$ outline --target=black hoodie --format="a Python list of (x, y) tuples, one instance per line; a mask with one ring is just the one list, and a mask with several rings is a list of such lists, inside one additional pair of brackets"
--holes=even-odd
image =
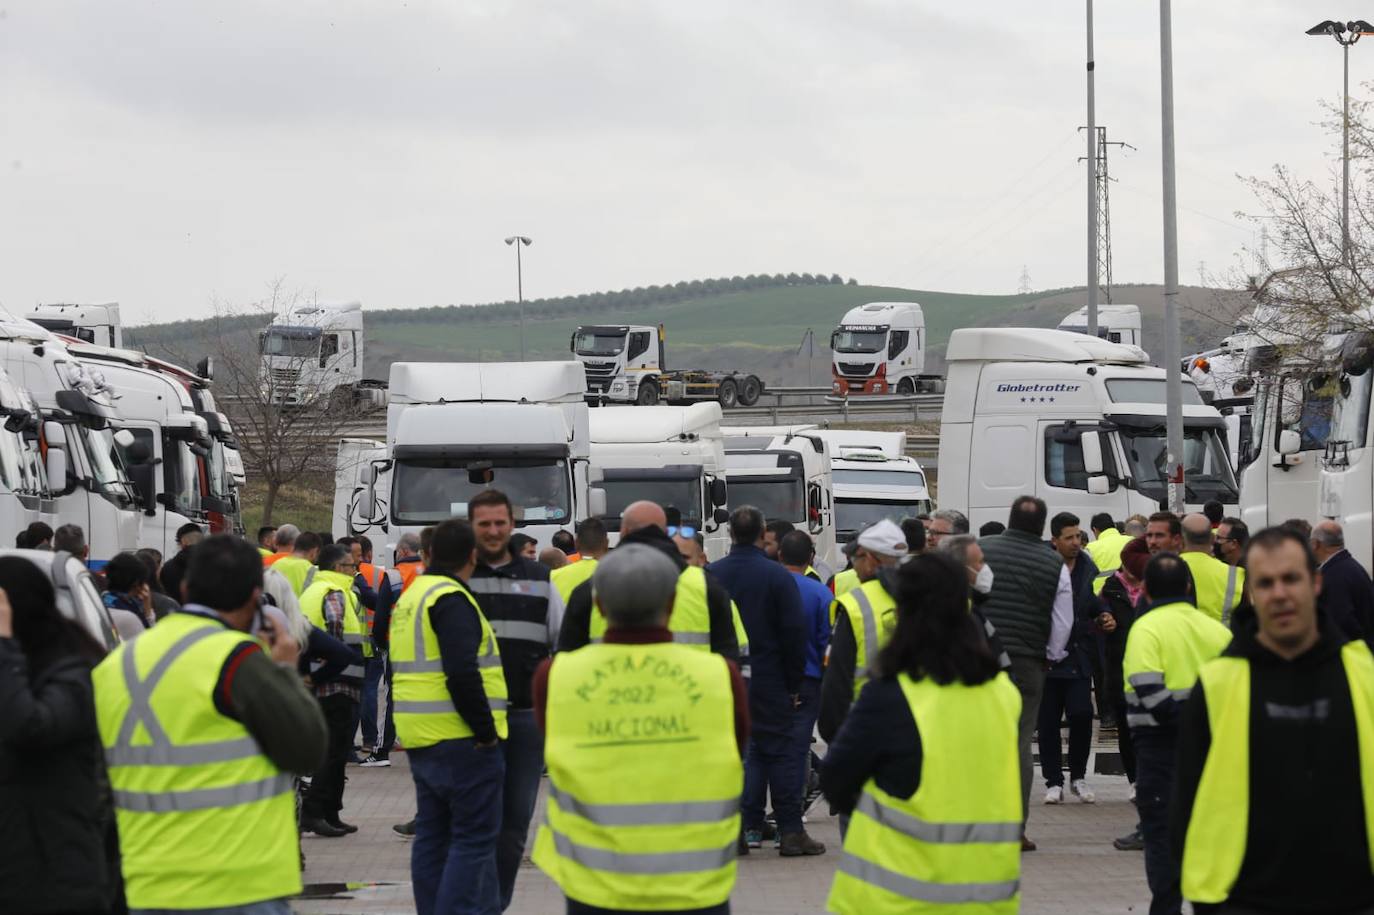
[[(1228, 902), (1259, 911), (1329, 913), (1363, 912), (1374, 906), (1374, 883), (1366, 828), (1357, 737), (1350, 690), (1340, 653), (1344, 638), (1323, 620), (1320, 640), (1309, 652), (1287, 662), (1258, 643), (1254, 623), (1240, 627), (1223, 656), (1248, 658), (1251, 670), (1250, 727), (1250, 797), (1245, 858)], [(1171, 833), (1174, 855), (1181, 859), (1188, 825), (1211, 740), (1205, 691), (1199, 681), (1182, 712)], [(1197, 912), (1216, 911), (1215, 906), (1195, 906)]]
[[(739, 658), (739, 646), (734, 627), (730, 596), (724, 588), (710, 573), (706, 572), (711, 651), (737, 662)], [(557, 651), (574, 650), (588, 644), (591, 615), (593, 611), (592, 596), (592, 582), (590, 579), (574, 589), (569, 596), (558, 638)], [(652, 525), (627, 534), (620, 541), (621, 545), (637, 543), (657, 549), (672, 560), (681, 571), (687, 566), (674, 541), (661, 529)]]

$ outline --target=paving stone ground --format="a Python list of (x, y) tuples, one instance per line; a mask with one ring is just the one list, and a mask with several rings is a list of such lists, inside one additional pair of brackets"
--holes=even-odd
[[(1073, 802), (1058, 807), (1042, 805), (1043, 789), (1038, 781), (1033, 793), (1029, 833), (1040, 849), (1023, 857), (1023, 913), (1105, 915), (1149, 910), (1141, 852), (1116, 852), (1110, 840), (1133, 829), (1136, 819), (1125, 777), (1097, 775), (1090, 778), (1098, 799), (1094, 806)], [(391, 768), (366, 769), (350, 766), (343, 819), (360, 827), (358, 834), (336, 839), (304, 837), (306, 892), (319, 894), (293, 903), (300, 915), (410, 915), (415, 912), (409, 882), (409, 844), (392, 833), (390, 825), (408, 820), (414, 812), (413, 789), (404, 753), (398, 753)], [(823, 800), (809, 817), (808, 830), (829, 847), (820, 857), (784, 859), (768, 847), (741, 860), (731, 909), (738, 915), (781, 915), (822, 912), (839, 853), (838, 820), (825, 814)], [(541, 871), (526, 862), (520, 873), (511, 912), (520, 915), (547, 915), (563, 912), (562, 896)], [(543, 793), (534, 822), (542, 819)], [(346, 884), (379, 884), (351, 888)]]

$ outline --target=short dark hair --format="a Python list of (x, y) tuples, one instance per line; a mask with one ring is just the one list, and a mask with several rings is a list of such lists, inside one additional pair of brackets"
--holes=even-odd
[(524, 548), (528, 544), (537, 544), (537, 539), (523, 533), (513, 533), (508, 543), (508, 551), (513, 556), (518, 555)]
[(504, 492), (494, 489), (485, 489), (473, 496), (468, 503), (468, 519), (472, 518), (478, 508), (485, 507), (504, 506), (513, 520), (514, 516), (513, 506), (510, 499)]
[(1006, 529), (1006, 525), (995, 520), (984, 523), (979, 530), (979, 537), (995, 536), (1003, 533)]
[(267, 536), (270, 534), (275, 535), (277, 527), (273, 525), (263, 525), (258, 530), (257, 535), (257, 539), (259, 543)]
[(112, 557), (103, 570), (108, 588), (112, 591), (126, 593), (149, 581), (149, 573), (146, 564), (133, 552), (121, 552)]
[(918, 518), (904, 518), (900, 525), (909, 553), (920, 553), (924, 551), (927, 543), (927, 533), (923, 524)]
[(344, 547), (351, 551), (352, 544), (358, 543), (357, 538), (352, 536), (344, 536), (335, 540), (335, 545)]
[(1310, 540), (1312, 529), (1311, 523), (1304, 519), (1298, 518), (1285, 520), (1280, 526), (1293, 531), (1300, 535), (1304, 540)]
[(782, 537), (795, 530), (795, 526), (790, 522), (785, 520), (775, 519), (767, 522), (765, 526), (765, 530), (774, 534), (775, 538), (780, 542)]
[[(450, 519), (428, 529), (433, 531), (429, 549), (430, 557), (427, 572), (453, 573), (465, 566), (472, 557), (476, 546), (476, 541), (472, 526), (467, 521), (460, 519)], [(481, 503), (490, 505), (502, 504), (500, 500)]]
[(551, 546), (558, 549), (568, 555), (577, 552), (577, 547), (575, 538), (569, 531), (560, 529), (553, 534), (550, 539)]
[(35, 547), (42, 543), (52, 541), (54, 535), (54, 531), (52, 527), (46, 523), (41, 521), (36, 521), (29, 524), (26, 530), (29, 536), (29, 541), (30, 545)]
[(331, 544), (335, 543), (335, 539), (331, 531), (321, 531), (316, 533), (320, 540), (321, 546), (331, 545)]
[(1188, 566), (1176, 553), (1169, 551), (1162, 551), (1151, 558), (1146, 565), (1144, 576), (1145, 589), (1152, 602), (1189, 600), (1193, 592), (1192, 577)]
[(1182, 528), (1180, 516), (1168, 511), (1159, 511), (1150, 515), (1148, 519), (1148, 523), (1167, 523), (1169, 526), (1169, 532), (1171, 536), (1182, 536)]
[(1233, 517), (1224, 517), (1219, 524), (1226, 524), (1230, 529), (1231, 538), (1237, 541), (1243, 549), (1249, 539), (1249, 529), (1247, 524), (1239, 518)]
[(1100, 512), (1093, 515), (1090, 521), (1090, 526), (1093, 531), (1104, 531), (1108, 529), (1113, 529), (1117, 526), (1111, 514), (1107, 512)]
[(731, 513), (729, 523), (732, 542), (736, 544), (754, 545), (762, 536), (765, 525), (765, 520), (762, 512), (757, 508), (751, 505), (744, 505), (738, 507)]
[(322, 548), (324, 544), (321, 538), (318, 534), (304, 530), (296, 539), (293, 548), (295, 552), (301, 553), (305, 553)]
[(204, 605), (219, 611), (232, 611), (241, 608), (251, 600), (254, 591), (263, 588), (263, 570), (262, 559), (256, 548), (233, 535), (219, 534), (204, 539), (191, 553), (184, 584), (188, 602)]
[(373, 550), (373, 544), (370, 538), (362, 534), (356, 535), (356, 542), (360, 544), (362, 548), (362, 553), (364, 557), (372, 556)]
[(603, 522), (598, 518), (587, 518), (578, 524), (576, 538), (576, 546), (578, 550), (588, 552), (600, 552), (605, 550), (608, 545), (607, 531)]
[(177, 530), (175, 538), (178, 543), (185, 536), (192, 533), (204, 533), (203, 528), (198, 524), (192, 522), (181, 525)]
[(135, 554), (145, 566), (148, 572), (148, 583), (155, 592), (165, 594), (165, 590), (158, 579), (158, 575), (163, 558), (161, 552), (153, 548), (140, 548)]
[(434, 532), (434, 525), (423, 528), (419, 533), (419, 538), (420, 550), (426, 553), (430, 552), (433, 540)]
[(1047, 514), (1047, 506), (1043, 500), (1033, 495), (1021, 495), (1012, 504), (1007, 525), (1010, 529), (1029, 534), (1038, 538), (1043, 536)]
[(1079, 517), (1070, 512), (1059, 512), (1050, 520), (1050, 528), (1052, 537), (1059, 538), (1065, 529), (1071, 527), (1078, 527), (1081, 523)]
[[(54, 551), (64, 551), (78, 556), (85, 551), (87, 544), (84, 531), (80, 525), (72, 524), (63, 524), (53, 533), (52, 544)], [(33, 541), (36, 545), (39, 541)]]
[(335, 571), (340, 562), (351, 558), (351, 547), (340, 543), (335, 543), (321, 548), (316, 560), (316, 567), (322, 571)]
[(1223, 520), (1224, 514), (1224, 506), (1220, 501), (1214, 500), (1210, 500), (1204, 503), (1202, 512), (1208, 519), (1214, 528)]
[(785, 533), (778, 541), (778, 549), (779, 557), (783, 564), (793, 566), (804, 566), (809, 564), (814, 553), (814, 545), (812, 539), (806, 532), (793, 529)]
[(1293, 542), (1301, 548), (1305, 556), (1307, 568), (1310, 574), (1316, 574), (1319, 565), (1310, 543), (1310, 538), (1305, 537), (1286, 522), (1281, 525), (1263, 529), (1249, 539), (1245, 547), (1243, 562), (1246, 567), (1250, 566), (1251, 553), (1258, 548), (1270, 551), (1276, 549), (1286, 542)]

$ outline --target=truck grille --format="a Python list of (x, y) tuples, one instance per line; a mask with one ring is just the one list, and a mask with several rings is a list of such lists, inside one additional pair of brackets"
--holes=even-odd
[(272, 385), (279, 389), (293, 389), (299, 381), (300, 369), (280, 368), (273, 368), (270, 372), (270, 377)]
[(615, 362), (598, 362), (584, 361), (584, 367), (588, 391), (594, 393), (602, 393), (608, 390), (615, 376)]
[(875, 364), (848, 363), (837, 362), (837, 366), (841, 375), (846, 376), (867, 377), (873, 374), (875, 368)]

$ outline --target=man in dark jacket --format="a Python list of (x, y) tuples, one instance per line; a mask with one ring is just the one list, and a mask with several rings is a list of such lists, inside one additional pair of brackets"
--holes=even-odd
[[(1012, 505), (1006, 532), (982, 539), (979, 544), (993, 573), (992, 589), (981, 609), (995, 627), (1012, 661), (1010, 676), (1021, 692), (1023, 702), (1019, 724), (1019, 742), (1023, 796), (1023, 822), (1028, 806), (1033, 773), (1031, 742), (1037, 723), (1046, 670), (1046, 661), (1062, 660), (1073, 623), (1072, 586), (1062, 559), (1056, 552), (1046, 549), (1042, 540), (1048, 513), (1044, 501), (1033, 496), (1020, 496)], [(1023, 836), (1023, 849), (1031, 851), (1035, 844)]]
[(1317, 600), (1318, 608), (1336, 628), (1335, 633), (1343, 634), (1346, 639), (1374, 640), (1374, 589), (1370, 577), (1359, 563), (1345, 548), (1343, 529), (1339, 523), (1325, 519), (1314, 526), (1311, 537), (1311, 546), (1319, 564), (1321, 576), (1321, 588)]
[(1182, 894), (1194, 903), (1194, 911), (1346, 913), (1374, 911), (1374, 887), (1367, 804), (1374, 786), (1374, 759), (1369, 757), (1370, 697), (1374, 695), (1374, 662), (1364, 641), (1349, 641), (1316, 610), (1317, 590), (1325, 585), (1305, 540), (1295, 531), (1272, 527), (1255, 535), (1246, 548), (1247, 581), (1256, 615), (1254, 624), (1238, 627), (1221, 657), (1206, 664), (1181, 713), (1177, 769), (1170, 827), (1172, 852), (1182, 863)]
[[(675, 542), (666, 532), (667, 520), (663, 508), (652, 502), (641, 501), (630, 504), (622, 513), (619, 544), (638, 543), (655, 548), (670, 558), (681, 572), (688, 565)], [(709, 572), (706, 579), (711, 651), (738, 662), (739, 646), (734, 627), (729, 594)], [(588, 580), (577, 586), (570, 594), (558, 636), (557, 649), (561, 651), (574, 650), (588, 644), (591, 618), (593, 613), (592, 582)]]
[(179, 550), (177, 554), (163, 564), (160, 574), (161, 583), (165, 592), (175, 600), (179, 602), (183, 601), (182, 581), (186, 573), (191, 551), (203, 538), (204, 532), (200, 526), (194, 523), (188, 523), (181, 526), (176, 533), (176, 540)]
[(783, 856), (815, 855), (825, 852), (825, 846), (806, 835), (802, 823), (800, 771), (792, 759), (793, 713), (799, 704), (806, 659), (805, 618), (798, 589), (789, 572), (780, 564), (768, 558), (763, 549), (765, 518), (757, 508), (742, 505), (731, 514), (730, 525), (732, 544), (730, 553), (707, 568), (720, 579), (738, 606), (749, 643), (751, 665), (750, 698), (751, 731), (742, 807), (744, 836), (751, 847), (761, 844), (765, 796), (771, 790)]

